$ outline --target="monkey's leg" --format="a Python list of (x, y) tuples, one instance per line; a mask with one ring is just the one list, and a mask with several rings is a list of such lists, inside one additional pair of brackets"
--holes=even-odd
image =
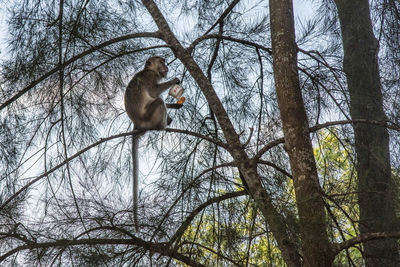
[(165, 129), (166, 125), (167, 127), (168, 119), (167, 111), (163, 100), (160, 98), (156, 98), (155, 100), (146, 106), (146, 114), (144, 118), (145, 120), (149, 122), (147, 129), (151, 129), (160, 130)]
[(154, 113), (158, 111), (159, 113), (160, 109), (161, 106), (161, 108), (165, 107), (164, 104), (163, 100), (160, 98), (156, 98), (155, 100), (150, 103), (146, 105), (146, 113), (143, 117), (143, 119), (149, 121), (153, 119), (154, 117)]

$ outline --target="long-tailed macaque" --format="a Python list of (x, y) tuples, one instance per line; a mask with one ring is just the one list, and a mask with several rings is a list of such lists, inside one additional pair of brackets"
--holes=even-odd
[[(124, 103), (127, 114), (134, 124), (134, 130), (163, 130), (171, 123), (172, 119), (168, 116), (166, 106), (164, 102), (159, 95), (173, 85), (181, 82), (177, 77), (164, 83), (158, 83), (161, 79), (166, 77), (168, 70), (165, 61), (162, 57), (155, 56), (150, 58), (146, 61), (144, 69), (136, 74), (129, 83), (125, 92)], [(138, 220), (137, 216), (138, 204), (138, 178), (139, 174), (138, 155), (138, 146), (139, 138), (145, 133), (144, 132), (133, 135), (132, 142), (133, 177), (133, 206), (134, 222), (137, 232), (138, 228)]]

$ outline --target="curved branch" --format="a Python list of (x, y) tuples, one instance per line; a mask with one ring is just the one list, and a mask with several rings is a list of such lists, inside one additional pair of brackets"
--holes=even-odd
[(207, 136), (194, 132), (186, 130), (176, 129), (170, 128), (166, 128), (165, 131), (170, 132), (181, 133), (189, 135), (203, 139), (221, 147), (227, 149), (228, 145), (222, 142)]
[(156, 38), (160, 38), (160, 32), (144, 32), (138, 33), (130, 34), (111, 39), (102, 43), (92, 47), (85, 51), (73, 57), (49, 71), (28, 85), (13, 96), (9, 99), (0, 105), (0, 111), (15, 101), (27, 92), (46, 79), (59, 71), (75, 61), (103, 48), (118, 42), (125, 41), (131, 39), (145, 37)]
[(26, 190), (31, 186), (43, 178), (47, 176), (64, 165), (68, 163), (77, 157), (91, 149), (101, 144), (110, 140), (135, 134), (139, 134), (143, 131), (133, 131), (135, 132), (131, 132), (119, 134), (104, 138), (102, 138), (98, 141), (77, 152), (65, 160), (49, 170), (45, 172), (41, 175), (35, 178), (22, 187), (15, 193), (10, 197), (3, 203), (2, 203), (0, 207), (0, 211), (14, 199), (19, 195)]
[[(309, 133), (314, 132), (321, 129), (332, 126), (350, 124), (355, 123), (353, 124), (361, 123), (377, 125), (378, 126), (385, 127), (392, 130), (400, 131), (400, 125), (398, 125), (392, 122), (384, 121), (380, 121), (364, 119), (356, 119), (354, 120), (346, 120), (327, 122), (322, 124), (318, 124), (309, 128)], [(280, 144), (285, 142), (284, 137), (280, 138), (270, 142), (260, 149), (257, 153), (253, 158), (254, 159), (258, 160), (265, 153), (270, 149)]]
[(181, 225), (173, 236), (170, 240), (169, 243), (171, 244), (177, 240), (179, 240), (196, 215), (200, 212), (205, 208), (210, 205), (227, 199), (245, 195), (248, 194), (246, 190), (242, 190), (242, 191), (233, 192), (222, 195), (208, 200), (194, 209)]
[(230, 167), (235, 167), (234, 162), (229, 162), (231, 163), (224, 163), (204, 170), (199, 174), (184, 188), (183, 188), (181, 192), (176, 198), (164, 215), (153, 234), (152, 239), (155, 235), (170, 214), (173, 209), (177, 204), (183, 197), (188, 190), (204, 175), (209, 172), (215, 170), (219, 168)]
[(265, 51), (269, 54), (270, 54), (271, 56), (272, 52), (271, 48), (269, 48), (253, 42), (237, 38), (229, 36), (225, 36), (217, 34), (211, 34), (207, 35), (204, 35), (200, 37), (193, 41), (191, 45), (187, 48), (187, 52), (190, 54), (195, 47), (197, 45), (201, 42), (208, 39), (219, 39), (226, 40), (242, 44), (242, 45), (249, 46)]
[[(144, 132), (141, 130), (135, 130), (133, 131), (119, 134), (103, 138), (96, 142), (77, 152), (65, 160), (49, 170), (45, 172), (41, 175), (35, 178), (22, 187), (15, 193), (10, 197), (3, 203), (2, 203), (0, 207), (0, 211), (14, 199), (19, 195), (26, 190), (31, 186), (40, 180), (71, 161), (82, 154), (95, 147), (103, 143), (114, 139), (131, 135), (140, 134)], [(165, 131), (170, 132), (183, 133), (189, 135), (195, 136), (211, 142), (225, 148), (228, 146), (221, 142), (206, 136), (192, 132), (183, 130), (168, 128)]]
[(8, 257), (14, 254), (24, 250), (28, 250), (45, 248), (64, 247), (68, 247), (82, 245), (132, 245), (139, 246), (150, 251), (157, 253), (163, 256), (171, 257), (187, 264), (190, 266), (198, 266), (205, 267), (205, 266), (193, 260), (189, 257), (177, 252), (177, 251), (167, 248), (164, 243), (156, 243), (150, 242), (140, 239), (136, 237), (132, 237), (131, 239), (109, 239), (105, 238), (93, 239), (94, 238), (88, 239), (68, 240), (64, 239), (51, 242), (31, 243), (19, 246), (0, 256), (0, 262), (4, 261)]
[(400, 239), (400, 232), (378, 232), (374, 233), (369, 233), (361, 234), (356, 237), (350, 239), (336, 245), (335, 252), (334, 250), (335, 255), (339, 253), (341, 250), (346, 249), (360, 243), (381, 239)]
[(238, 3), (241, 0), (234, 0), (221, 15), (217, 21), (207, 30), (205, 34), (207, 34), (212, 31), (213, 28), (217, 25), (223, 22), (223, 21), (229, 14)]

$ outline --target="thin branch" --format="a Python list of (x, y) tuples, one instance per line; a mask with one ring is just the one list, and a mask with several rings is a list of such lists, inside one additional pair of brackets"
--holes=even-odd
[(245, 195), (248, 194), (246, 190), (242, 190), (242, 191), (233, 192), (222, 195), (208, 200), (194, 209), (181, 225), (176, 232), (169, 242), (171, 244), (177, 240), (179, 240), (187, 228), (198, 213), (208, 206), (214, 203), (217, 203), (227, 199)]
[(178, 252), (174, 250), (167, 248), (164, 243), (154, 243), (142, 240), (136, 237), (133, 237), (129, 239), (109, 239), (105, 238), (91, 239), (65, 240), (67, 239), (58, 240), (53, 242), (45, 242), (37, 243), (31, 242), (28, 244), (22, 245), (15, 248), (0, 256), (0, 262), (4, 261), (7, 258), (14, 254), (24, 250), (42, 249), (60, 247), (67, 247), (83, 245), (132, 245), (139, 246), (143, 248), (153, 252), (158, 253), (163, 256), (171, 257), (178, 260), (191, 266), (198, 266), (205, 267), (205, 266)]
[(49, 71), (37, 79), (21, 90), (9, 99), (0, 105), (0, 111), (6, 107), (14, 102), (27, 92), (46, 79), (59, 71), (75, 61), (88, 55), (103, 48), (113, 44), (131, 39), (138, 38), (146, 37), (153, 38), (160, 38), (159, 32), (144, 32), (138, 33), (130, 34), (111, 39), (100, 44), (92, 47), (85, 51), (73, 57), (54, 68)]
[(170, 132), (181, 133), (189, 135), (203, 139), (219, 146), (223, 148), (227, 149), (228, 145), (220, 141), (204, 135), (200, 134), (199, 133), (186, 130), (176, 129), (170, 128), (166, 128), (165, 130), (166, 132)]
[(331, 126), (341, 125), (353, 123), (358, 124), (358, 123), (365, 124), (371, 124), (388, 128), (393, 130), (400, 131), (400, 125), (398, 125), (392, 122), (388, 121), (380, 121), (365, 119), (357, 119), (353, 120), (350, 120), (334, 121), (316, 125), (312, 127), (310, 127), (310, 132), (313, 132), (318, 130), (324, 128)]
[[(33, 179), (21, 188), (15, 193), (11, 196), (3, 203), (2, 203), (0, 207), (0, 211), (14, 199), (19, 195), (26, 190), (31, 186), (40, 180), (66, 164), (67, 164), (72, 160), (91, 149), (105, 142), (122, 137), (125, 137), (131, 135), (140, 134), (144, 131), (135, 130), (130, 132), (118, 134), (104, 138), (102, 138), (98, 141), (77, 152), (65, 160), (49, 170), (45, 172), (41, 175)], [(228, 147), (226, 144), (203, 135), (185, 130), (181, 130), (177, 129), (168, 128), (164, 131), (168, 132), (172, 132), (181, 133), (198, 137), (218, 145), (224, 148)]]
[(185, 242), (181, 245), (189, 245), (196, 246), (209, 251), (210, 252), (223, 259), (230, 262), (236, 266), (243, 266), (239, 264), (232, 259), (226, 256), (225, 256), (219, 252), (218, 252), (211, 248), (196, 242)]
[(195, 46), (199, 44), (201, 42), (208, 39), (221, 39), (230, 41), (242, 44), (248, 46), (252, 47), (257, 48), (266, 52), (271, 55), (273, 53), (272, 52), (271, 48), (266, 47), (256, 43), (249, 41), (233, 37), (220, 35), (218, 34), (210, 34), (208, 35), (204, 35), (200, 37), (193, 41), (191, 45), (187, 48), (187, 53), (191, 53)]
[[(41, 175), (33, 179), (21, 188), (4, 202), (0, 207), (0, 211), (14, 199), (19, 195), (26, 190), (31, 186), (42, 179), (61, 167), (68, 163), (77, 157), (91, 149), (105, 142), (118, 138), (128, 136), (133, 134), (134, 133), (132, 132), (126, 132), (128, 133), (123, 133), (104, 138), (103, 138), (96, 142), (77, 152), (54, 167), (49, 170), (45, 172)], [(136, 131), (134, 134), (138, 134), (142, 132)]]
[(213, 30), (214, 27), (219, 24), (223, 22), (223, 21), (230, 13), (233, 9), (238, 3), (241, 0), (234, 0), (221, 15), (217, 21), (206, 31), (204, 35), (206, 35)]
[(362, 243), (374, 240), (385, 239), (400, 239), (400, 232), (379, 232), (375, 233), (369, 233), (361, 234), (354, 238), (352, 238), (336, 245), (335, 252), (334, 250), (335, 255), (339, 253), (341, 250), (346, 249), (360, 243)]
[[(386, 121), (380, 121), (364, 119), (356, 119), (354, 120), (349, 120), (333, 121), (320, 124), (310, 127), (309, 130), (310, 132), (314, 132), (321, 129), (332, 126), (342, 125), (349, 124), (356, 124), (360, 123), (377, 125), (380, 126), (388, 128), (393, 130), (400, 131), (400, 125), (398, 125), (392, 122)], [(284, 137), (277, 139), (268, 143), (261, 148), (253, 158), (254, 159), (259, 159), (265, 153), (270, 149), (280, 144), (285, 142)]]
[(290, 178), (293, 178), (291, 174), (282, 168), (271, 162), (263, 160), (259, 160), (256, 162), (262, 164), (267, 165), (275, 169), (280, 172), (286, 176)]
[(168, 217), (173, 209), (184, 196), (187, 191), (192, 188), (193, 185), (198, 182), (199, 179), (207, 173), (215, 170), (219, 168), (231, 167), (235, 167), (234, 162), (229, 162), (231, 163), (224, 163), (204, 170), (199, 174), (195, 177), (192, 180), (186, 187), (182, 189), (181, 193), (176, 198), (164, 215), (153, 234), (151, 240), (154, 238), (157, 233), (161, 228), (162, 225)]

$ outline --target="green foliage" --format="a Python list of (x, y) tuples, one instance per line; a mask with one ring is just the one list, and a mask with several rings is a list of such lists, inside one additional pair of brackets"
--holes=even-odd
[[(227, 218), (215, 218), (212, 214), (207, 211), (204, 215), (196, 219), (187, 229), (181, 240), (180, 251), (187, 255), (191, 255), (197, 261), (207, 266), (213, 266), (218, 262), (224, 262), (230, 266), (242, 265), (257, 266), (286, 266), (281, 256), (281, 253), (271, 232), (267, 231), (263, 220), (252, 202), (247, 199), (225, 201), (220, 204), (222, 210), (229, 209), (229, 214), (241, 214), (236, 217), (230, 216)], [(187, 266), (187, 265), (177, 262), (177, 266)]]
[[(357, 181), (355, 173), (352, 149), (350, 145), (342, 140), (347, 140), (341, 137), (340, 131), (336, 128), (329, 128), (331, 129), (319, 131), (317, 135), (318, 145), (314, 150), (314, 154), (316, 161), (321, 183), (326, 196), (325, 200), (328, 208), (329, 235), (334, 242), (340, 242), (356, 236), (358, 232), (358, 226), (359, 210), (357, 200)], [(335, 263), (341, 266), (349, 263), (350, 259), (358, 265), (362, 262), (362, 256), (358, 248), (352, 248), (346, 251), (342, 251), (335, 259)]]
[[(222, 211), (228, 210), (228, 214), (243, 214), (239, 217), (217, 218), (212, 215), (212, 211), (206, 211), (204, 215), (195, 219), (182, 237), (180, 251), (192, 257), (206, 266), (211, 266), (219, 260), (229, 259), (234, 263), (242, 265), (247, 263), (251, 266), (285, 266), (281, 253), (271, 233), (266, 230), (264, 219), (258, 215), (253, 203), (242, 199), (225, 201), (219, 205)], [(357, 224), (359, 213), (357, 201), (357, 192), (351, 146), (347, 143), (343, 142), (338, 129), (333, 128), (317, 132), (317, 145), (314, 150), (314, 154), (320, 176), (321, 183), (326, 194), (325, 200), (329, 207), (328, 221), (329, 225), (329, 234), (332, 241), (339, 242), (357, 236)], [(358, 267), (362, 262), (362, 256), (358, 248), (351, 248), (338, 254), (334, 261), (337, 266), (344, 266), (351, 262)], [(286, 184), (286, 198), (294, 201), (293, 181), (289, 179)], [(296, 219), (287, 221), (296, 224)], [(240, 183), (239, 177), (236, 182)]]

